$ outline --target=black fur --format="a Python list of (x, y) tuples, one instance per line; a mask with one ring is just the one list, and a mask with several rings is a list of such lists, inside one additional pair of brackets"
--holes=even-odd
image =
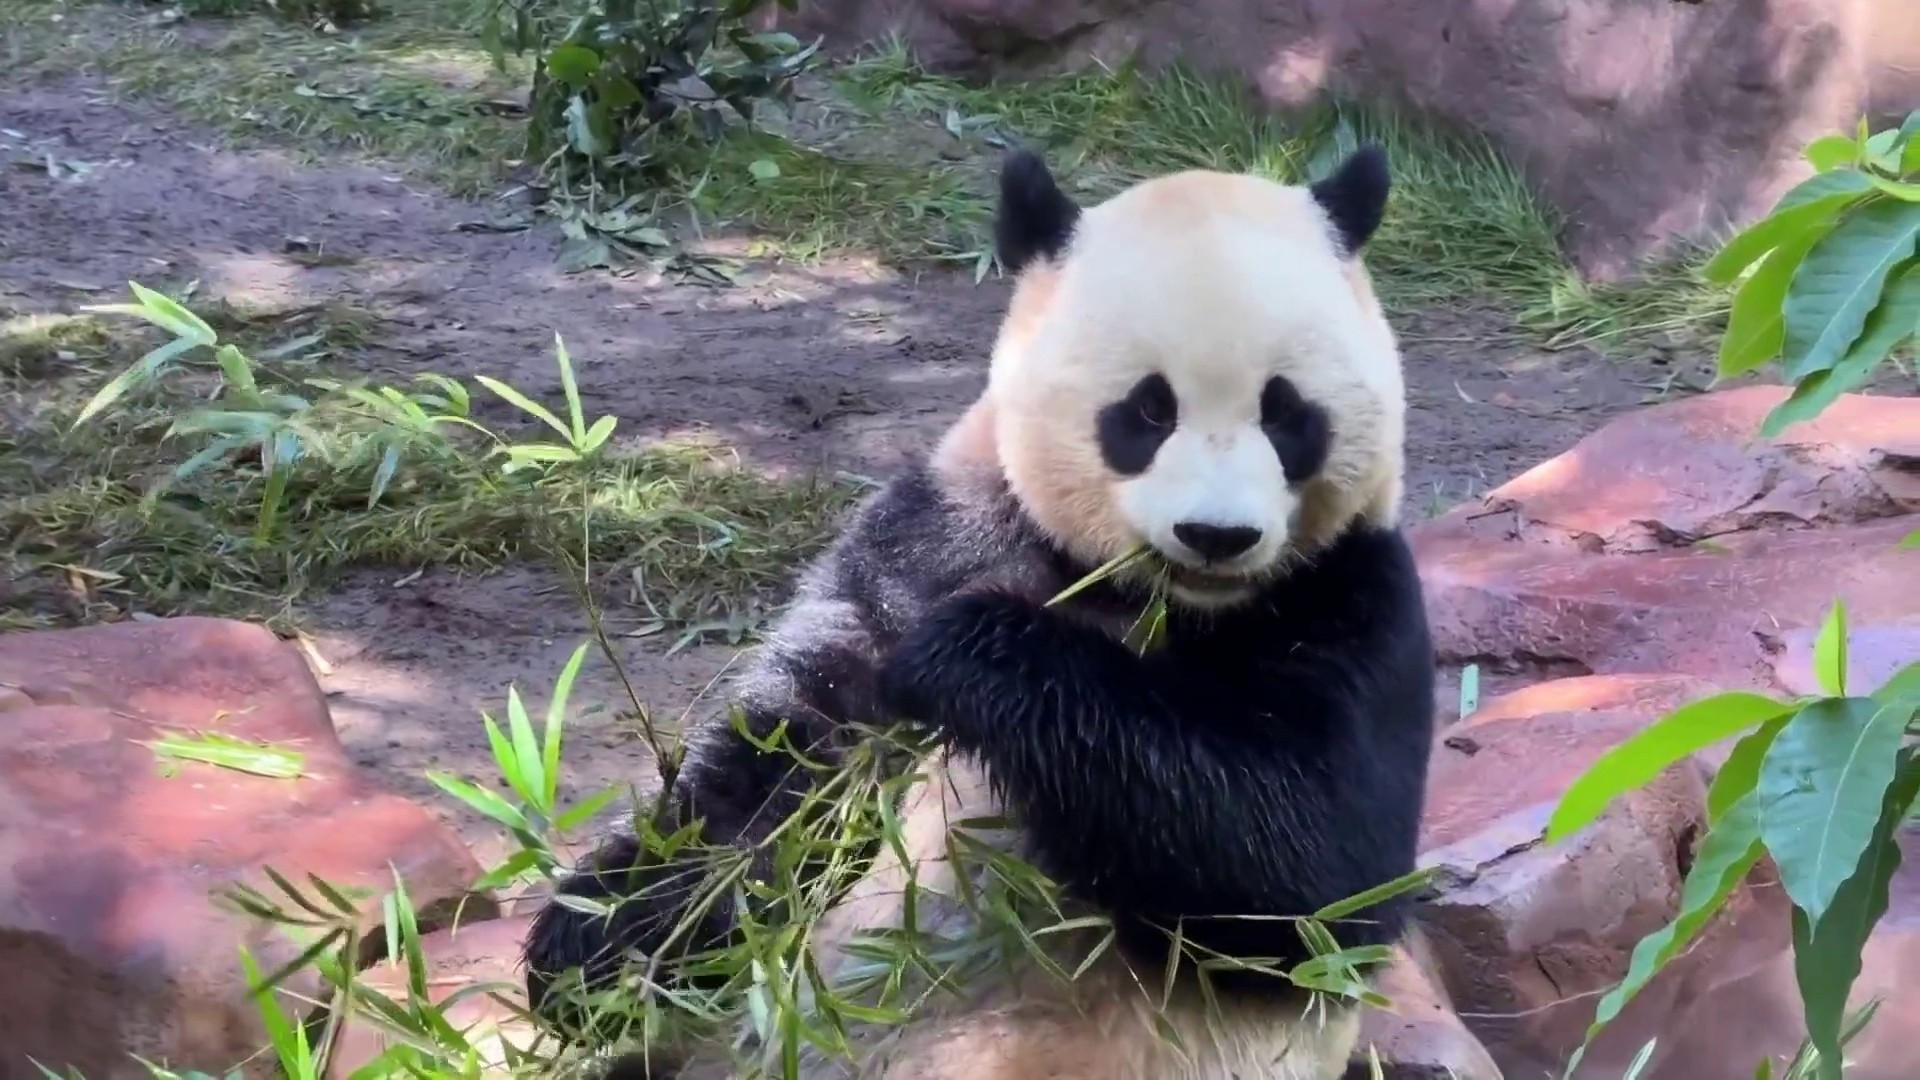
[(1144, 473), (1151, 464), (1159, 448), (1174, 431), (1178, 418), (1178, 405), (1173, 389), (1164, 375), (1155, 373), (1142, 378), (1125, 397), (1102, 408), (1096, 417), (1096, 436), (1104, 462), (1120, 476), (1136, 476)]
[[(954, 748), (976, 756), (1010, 804), (1044, 868), (1070, 892), (1111, 912), (1121, 926), (1121, 942), (1145, 962), (1165, 962), (1167, 940), (1157, 929), (1181, 924), (1186, 941), (1221, 954), (1293, 961), (1306, 956), (1294, 925), (1273, 916), (1299, 916), (1412, 871), (1432, 729), (1432, 649), (1413, 558), (1399, 533), (1357, 527), (1244, 609), (1212, 614), (1171, 612), (1163, 648), (1142, 658), (1111, 638), (1018, 596), (974, 594), (947, 602), (916, 627), (888, 659), (881, 676), (882, 696), (903, 713), (934, 724)], [(1403, 921), (1400, 903), (1363, 911), (1336, 931), (1344, 945), (1391, 941)]]
[(1281, 376), (1273, 376), (1264, 387), (1261, 400), (1261, 425), (1281, 461), (1286, 478), (1292, 485), (1303, 483), (1319, 473), (1330, 451), (1332, 431), (1325, 409), (1304, 399), (1292, 382)]
[(1017, 151), (1007, 157), (1000, 174), (1000, 196), (995, 225), (996, 255), (1008, 275), (1017, 274), (1037, 259), (1058, 257), (1068, 245), (1081, 210), (1060, 188), (1040, 157), (1028, 151)]
[[(1184, 919), (1187, 939), (1231, 955), (1296, 958), (1300, 944), (1290, 923), (1229, 918), (1238, 915), (1300, 915), (1411, 870), (1430, 732), (1431, 648), (1411, 556), (1398, 533), (1357, 529), (1277, 583), (1245, 611), (1171, 615), (1163, 650), (1141, 660), (1077, 615), (1136, 613), (1142, 600), (1103, 584), (1050, 611), (1038, 605), (1087, 571), (1042, 540), (1004, 489), (956, 498), (924, 468), (911, 471), (870, 500), (802, 583), (797, 599), (737, 691), (749, 727), (762, 738), (784, 719), (791, 742), (830, 762), (849, 738), (845, 725), (905, 716), (933, 723), (958, 750), (979, 756), (1022, 820), (1042, 866), (1078, 895), (1111, 911), (1140, 958), (1164, 960), (1167, 950), (1152, 928)], [(685, 906), (695, 877), (684, 864), (633, 871), (641, 849), (631, 837), (615, 837), (560, 889), (616, 904), (612, 920), (549, 903), (537, 916), (527, 944), (529, 1000), (551, 1020), (569, 1023), (545, 998), (550, 979), (574, 967), (603, 987), (627, 951), (650, 956)], [(815, 774), (754, 746), (721, 717), (696, 730), (674, 802), (678, 821), (701, 820), (704, 839), (717, 844), (752, 844), (792, 811)], [(1339, 930), (1344, 943), (1384, 941), (1400, 926), (1396, 905)], [(733, 912), (720, 905), (684, 946), (703, 949), (726, 940)]]
[[(965, 589), (994, 586), (1047, 597), (1073, 581), (1071, 566), (1043, 546), (1005, 492), (969, 501), (956, 500), (940, 490), (928, 470), (909, 471), (862, 506), (841, 537), (802, 580), (794, 603), (733, 690), (747, 728), (763, 742), (785, 721), (787, 744), (830, 764), (846, 749), (849, 725), (883, 721), (876, 680), (877, 663), (904, 630), (937, 603)], [(536, 915), (526, 946), (528, 1001), (543, 1008), (551, 982), (577, 967), (590, 987), (605, 987), (629, 953), (650, 957), (675, 926), (698, 884), (698, 869), (683, 862), (641, 867), (641, 842), (625, 834), (612, 837), (560, 886), (560, 892), (604, 902), (614, 909), (611, 917), (549, 904)], [(668, 830), (698, 820), (707, 843), (747, 845), (758, 841), (802, 804), (806, 787), (820, 778), (780, 751), (763, 751), (734, 729), (730, 714), (710, 718), (689, 733), (687, 759), (676, 788)], [(676, 952), (703, 951), (723, 943), (734, 921), (730, 903), (716, 904), (697, 931), (676, 944)], [(546, 1017), (565, 1028), (580, 1019), (549, 1007)]]
[(1328, 176), (1312, 184), (1310, 190), (1314, 198), (1329, 216), (1344, 253), (1353, 255), (1361, 250), (1378, 228), (1383, 218), (1390, 187), (1390, 171), (1386, 153), (1379, 145), (1369, 144), (1359, 148)]

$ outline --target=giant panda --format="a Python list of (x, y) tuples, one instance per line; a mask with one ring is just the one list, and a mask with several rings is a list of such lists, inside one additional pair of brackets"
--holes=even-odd
[[(994, 347), (986, 391), (932, 452), (863, 503), (835, 544), (803, 574), (795, 600), (734, 688), (751, 739), (724, 717), (693, 731), (672, 804), (711, 843), (752, 845), (792, 811), (815, 776), (763, 744), (776, 728), (818, 760), (844, 752), (853, 726), (910, 718), (936, 733), (939, 749), (897, 811), (904, 837), (813, 931), (821, 970), (838, 971), (854, 934), (899, 923), (903, 880), (917, 882), (919, 923), (966, 920), (965, 906), (928, 901), (955, 892), (946, 830), (955, 821), (1002, 817), (1001, 841), (1047, 873), (1073, 904), (1110, 922), (1113, 947), (1071, 983), (1013, 967), (932, 999), (906, 1025), (865, 1034), (853, 1060), (809, 1061), (807, 1080), (1319, 1080), (1341, 1074), (1357, 1039), (1357, 1007), (1308, 998), (1269, 970), (1167, 971), (1173, 940), (1207, 955), (1294, 962), (1307, 955), (1291, 920), (1412, 871), (1432, 730), (1432, 648), (1414, 562), (1396, 523), (1403, 478), (1404, 385), (1397, 346), (1359, 258), (1384, 213), (1390, 181), (1384, 152), (1365, 146), (1310, 186), (1198, 170), (1152, 178), (1086, 209), (1065, 194), (1037, 155), (1018, 151), (1003, 165), (994, 241), (1015, 287)], [(574, 969), (604, 987), (627, 958), (649, 956), (683, 912), (692, 875), (672, 864), (637, 870), (638, 841), (616, 835), (559, 886), (612, 912), (557, 899), (536, 915), (526, 947), (529, 998), (543, 1010), (554, 979)], [(1396, 898), (1334, 926), (1341, 946), (1393, 942), (1406, 915)], [(1166, 599), (1159, 645), (1143, 653), (1122, 642), (1152, 589)], [(1054, 606), (1046, 602), (1093, 569), (1145, 544), (1151, 556)], [(718, 903), (685, 943), (725, 941), (733, 912)]]

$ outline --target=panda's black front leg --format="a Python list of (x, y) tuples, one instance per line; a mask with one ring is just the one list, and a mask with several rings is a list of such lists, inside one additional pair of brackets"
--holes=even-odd
[[(1166, 651), (1143, 658), (1099, 631), (1017, 598), (989, 595), (957, 599), (929, 618), (894, 653), (882, 671), (882, 689), (892, 709), (935, 726), (954, 749), (980, 759), (1030, 837), (1044, 868), (1071, 891), (1116, 915), (1124, 931), (1179, 923), (1187, 942), (1227, 956), (1284, 960), (1301, 956), (1299, 932), (1289, 921), (1412, 870), (1427, 737), (1423, 721), (1395, 730), (1393, 709), (1384, 722), (1352, 688), (1366, 678), (1311, 650), (1248, 648), (1244, 641), (1169, 640)], [(1398, 932), (1396, 906), (1336, 929), (1345, 944), (1384, 940)]]

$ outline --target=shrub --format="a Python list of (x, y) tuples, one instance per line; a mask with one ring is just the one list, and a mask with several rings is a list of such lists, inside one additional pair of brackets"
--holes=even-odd
[(383, 12), (376, 0), (178, 0), (177, 5), (187, 15), (230, 16), (262, 12), (270, 12), (291, 21), (319, 29), (327, 29), (369, 21), (380, 16)]
[[(790, 100), (794, 80), (811, 63), (819, 44), (804, 47), (788, 33), (754, 31), (751, 22), (775, 0), (590, 0), (585, 10), (558, 27), (551, 13), (525, 6), (495, 7), (486, 18), (485, 33), (492, 46), (539, 53), (532, 89), (528, 155), (564, 177), (591, 172), (654, 172), (663, 133), (716, 138), (725, 127), (727, 111), (750, 123), (760, 102)], [(778, 0), (780, 9), (794, 10), (795, 0)]]
[[(1839, 1080), (1844, 1040), (1871, 1016), (1871, 1005), (1850, 1023), (1845, 1010), (1868, 936), (1887, 909), (1889, 882), (1902, 857), (1894, 836), (1920, 795), (1920, 747), (1908, 741), (1920, 728), (1920, 663), (1908, 665), (1877, 689), (1848, 686), (1845, 608), (1837, 602), (1817, 637), (1814, 664), (1822, 696), (1780, 700), (1752, 693), (1728, 693), (1694, 702), (1663, 718), (1598, 761), (1567, 791), (1548, 829), (1549, 840), (1561, 839), (1596, 819), (1610, 801), (1705, 747), (1739, 737), (1708, 794), (1709, 826), (1684, 882), (1676, 920), (1636, 945), (1625, 980), (1600, 1001), (1587, 1043), (1699, 932), (1764, 854), (1773, 858), (1793, 908), (1792, 945), (1809, 1040), (1786, 1074)], [(1733, 376), (1778, 360), (1794, 392), (1763, 421), (1763, 435), (1814, 417), (1845, 391), (1857, 387), (1920, 331), (1920, 110), (1897, 129), (1821, 138), (1806, 150), (1818, 173), (1786, 194), (1770, 215), (1730, 240), (1707, 267), (1710, 277), (1740, 284), (1719, 355), (1720, 374)], [(1920, 531), (1901, 544), (1920, 547)]]

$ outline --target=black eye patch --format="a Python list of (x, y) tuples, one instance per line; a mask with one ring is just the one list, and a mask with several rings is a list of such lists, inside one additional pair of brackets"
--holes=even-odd
[(1332, 433), (1327, 414), (1319, 406), (1305, 400), (1291, 382), (1283, 377), (1275, 376), (1268, 381), (1261, 396), (1261, 425), (1279, 457), (1288, 482), (1296, 485), (1314, 477), (1324, 465), (1329, 452)]
[(1135, 476), (1146, 471), (1162, 443), (1172, 434), (1178, 419), (1177, 401), (1171, 386), (1164, 376), (1156, 373), (1139, 380), (1125, 397), (1102, 408), (1097, 417), (1097, 439), (1104, 461), (1111, 470), (1125, 476)]

